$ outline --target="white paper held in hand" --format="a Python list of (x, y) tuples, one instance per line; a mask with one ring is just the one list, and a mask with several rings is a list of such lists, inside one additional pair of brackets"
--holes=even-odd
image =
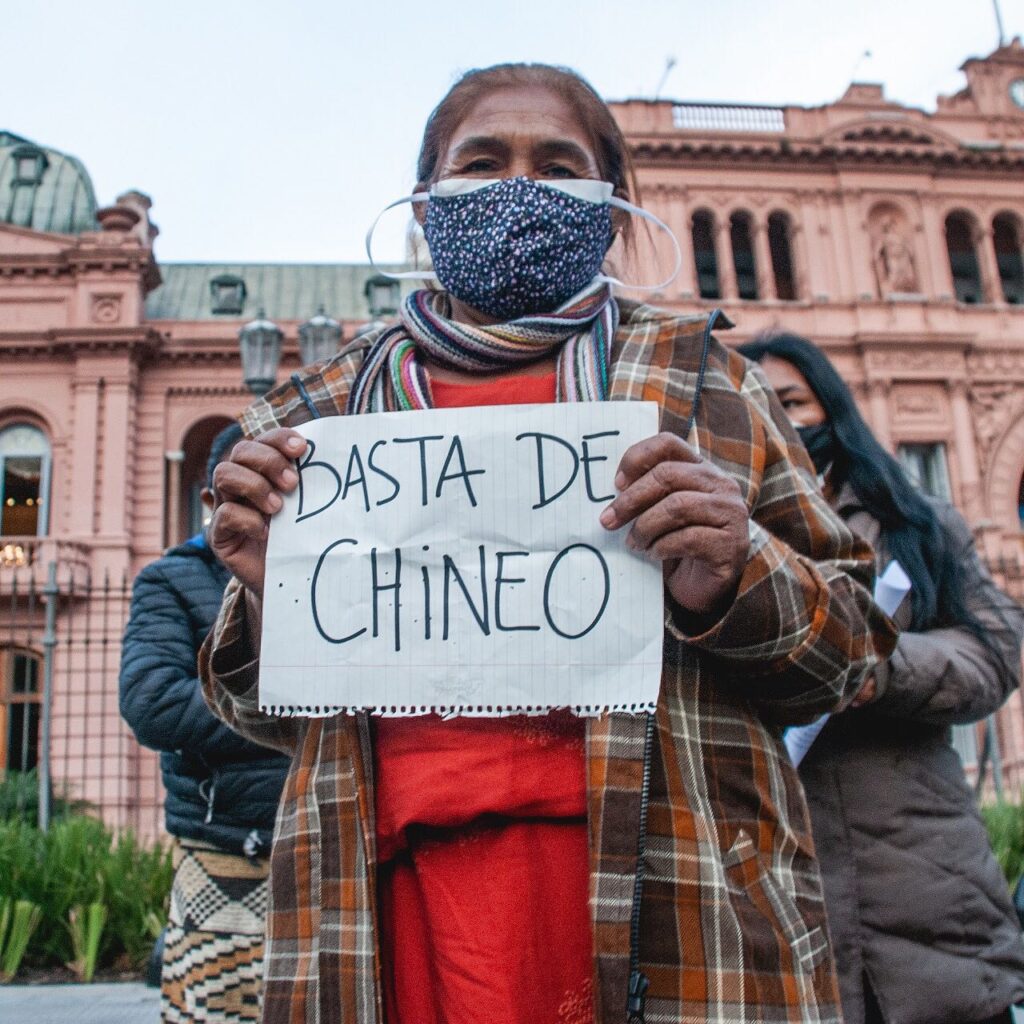
[[(875, 602), (887, 615), (892, 616), (912, 588), (911, 582), (904, 569), (898, 561), (892, 560), (883, 572), (876, 579), (873, 595)], [(792, 727), (785, 730), (784, 742), (794, 766), (798, 766), (831, 716), (826, 714), (806, 726)]]
[(621, 456), (629, 446), (658, 432), (656, 403), (606, 402), (435, 410), (324, 418), (298, 427), (311, 444), (299, 463), (300, 485), (271, 523), (266, 564), (259, 688), (261, 708), (272, 713), (320, 716), (360, 710), (401, 715), (426, 713), (495, 715), (569, 707), (580, 713), (653, 710), (660, 682), (664, 619), (662, 567), (628, 551), (624, 528), (611, 534), (597, 520), (615, 493), (613, 482)]

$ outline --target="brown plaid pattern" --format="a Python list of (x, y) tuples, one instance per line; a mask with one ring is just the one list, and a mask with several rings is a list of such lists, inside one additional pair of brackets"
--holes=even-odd
[[(647, 1003), (648, 1024), (713, 1021), (717, 1024), (837, 1024), (841, 1021), (819, 878), (802, 790), (780, 742), (781, 724), (804, 722), (849, 700), (877, 660), (888, 655), (894, 643), (891, 626), (868, 598), (873, 569), (871, 550), (851, 534), (820, 497), (807, 457), (759, 371), (713, 341), (693, 443), (741, 485), (751, 512), (751, 553), (734, 606), (702, 636), (687, 636), (667, 612), (664, 669), (658, 713), (642, 911), (641, 960), (651, 983)], [(293, 765), (281, 805), (272, 861), (264, 1021), (270, 1024), (381, 1022), (375, 910), (375, 852), (369, 727), (365, 716), (268, 720), (256, 708), (256, 663), (247, 644), (244, 596), (233, 584), (201, 659), (207, 698), (224, 719), (254, 740), (293, 752)], [(631, 898), (635, 867), (644, 719), (609, 714), (587, 722), (591, 891), (597, 1020), (611, 1022), (625, 1018)], [(681, 318), (625, 302), (613, 354), (610, 400), (657, 400), (664, 430), (684, 430), (693, 397), (705, 317)], [(340, 414), (368, 341), (359, 338), (330, 362), (302, 372), (301, 386), (322, 416)], [(311, 418), (294, 380), (254, 404), (241, 419), (249, 435)]]

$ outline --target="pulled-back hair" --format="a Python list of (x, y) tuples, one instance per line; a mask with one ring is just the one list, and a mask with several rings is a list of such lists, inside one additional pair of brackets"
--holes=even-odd
[(913, 485), (896, 459), (879, 443), (864, 420), (849, 389), (825, 354), (809, 340), (789, 333), (764, 335), (738, 347), (738, 352), (758, 363), (770, 356), (788, 362), (800, 372), (823, 407), (835, 438), (836, 454), (828, 477), (835, 488), (848, 482), (862, 505), (879, 522), (887, 553), (901, 564), (912, 582), (913, 629), (920, 630), (946, 624), (961, 624), (981, 633), (981, 626), (966, 606), (964, 566), (959, 562), (952, 538), (943, 527), (933, 506)]
[[(457, 129), (477, 102), (492, 92), (502, 89), (528, 87), (545, 89), (557, 95), (571, 107), (593, 150), (601, 178), (612, 183), (615, 196), (631, 201), (638, 191), (635, 171), (626, 141), (608, 106), (584, 78), (571, 69), (552, 65), (528, 63), (510, 63), (464, 72), (427, 119), (417, 164), (417, 192), (436, 182), (440, 163)], [(625, 218), (620, 230), (627, 247), (633, 243), (633, 229), (629, 219)]]

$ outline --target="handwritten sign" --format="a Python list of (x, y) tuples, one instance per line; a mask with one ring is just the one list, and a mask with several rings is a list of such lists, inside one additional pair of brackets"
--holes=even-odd
[(271, 522), (264, 588), (264, 618), (260, 664), (260, 705), (270, 713), (321, 716), (364, 709), (395, 716), (425, 713), (499, 715), (569, 707), (580, 713), (653, 710), (660, 682), (663, 624), (663, 585), (660, 567), (633, 554), (625, 547), (625, 529), (610, 534), (597, 519), (615, 493), (613, 482), (620, 458), (629, 445), (658, 432), (657, 404), (616, 402), (474, 408), (325, 418), (298, 428), (311, 444), (299, 463), (300, 484)]

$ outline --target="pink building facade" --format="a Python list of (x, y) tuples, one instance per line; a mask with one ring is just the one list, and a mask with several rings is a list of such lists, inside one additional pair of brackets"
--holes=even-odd
[[(298, 330), (321, 308), (339, 321), (346, 339), (376, 313), (366, 303), (370, 268), (360, 265), (222, 265), (157, 263), (148, 197), (134, 191), (99, 209), (85, 168), (67, 155), (0, 131), (0, 771), (33, 766), (48, 741), (56, 786), (97, 805), (113, 823), (156, 832), (161, 796), (154, 757), (137, 746), (117, 716), (116, 672), (129, 583), (137, 569), (200, 526), (198, 491), (209, 440), (249, 400), (239, 361), (238, 330), (262, 310), (285, 334), (278, 380), (299, 366)], [(613, 104), (636, 158), (643, 204), (667, 222), (683, 244), (683, 272), (656, 302), (684, 310), (721, 306), (738, 325), (728, 336), (738, 343), (765, 329), (788, 328), (822, 343), (850, 383), (874, 429), (931, 491), (949, 496), (975, 525), (981, 549), (1017, 587), (1024, 555), (1021, 515), (1024, 452), (1024, 50), (1018, 41), (965, 64), (966, 87), (928, 113), (889, 102), (880, 86), (854, 83), (838, 102), (814, 109), (638, 101)], [(999, 716), (996, 732), (1006, 786), (1013, 792), (1024, 778), (1024, 710), (1016, 696)], [(654, 281), (670, 258), (656, 234), (635, 273)], [(967, 761), (974, 757), (974, 733), (957, 739)]]
[[(930, 492), (954, 501), (975, 528), (980, 548), (1020, 600), (1024, 473), (1024, 48), (1018, 38), (984, 58), (964, 62), (965, 87), (953, 96), (939, 96), (934, 114), (890, 102), (879, 84), (853, 83), (839, 101), (819, 108), (743, 106), (633, 100), (612, 105), (633, 147), (644, 205), (668, 223), (683, 244), (683, 270), (671, 287), (653, 301), (686, 311), (721, 306), (737, 326), (727, 337), (738, 344), (765, 330), (789, 329), (822, 344), (851, 386), (870, 425)], [(1008, 788), (1018, 790), (1024, 777), (1024, 716), (1016, 695), (998, 718), (998, 739)], [(637, 279), (658, 280), (671, 262), (667, 247), (656, 235), (657, 254), (642, 257)], [(962, 730), (956, 738), (967, 761), (973, 757), (973, 736)]]

